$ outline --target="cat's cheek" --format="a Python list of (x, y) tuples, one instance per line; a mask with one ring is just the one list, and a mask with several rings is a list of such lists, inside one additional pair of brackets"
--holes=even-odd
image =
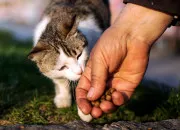
[(84, 72), (85, 67), (88, 57), (88, 51), (87, 47), (85, 47), (81, 55), (78, 60), (78, 63), (81, 67)]
[(86, 61), (84, 61), (78, 64), (81, 66), (83, 72), (84, 72)]
[(64, 77), (64, 73), (66, 72), (62, 71), (56, 70), (51, 70), (53, 71), (50, 71), (46, 73), (44, 73), (44, 75), (51, 79), (55, 79), (58, 78), (56, 79), (63, 78)]

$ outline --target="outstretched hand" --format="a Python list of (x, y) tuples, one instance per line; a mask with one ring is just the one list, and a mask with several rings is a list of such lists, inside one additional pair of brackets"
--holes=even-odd
[[(132, 4), (127, 4), (123, 10), (118, 16), (115, 22), (114, 21), (110, 28), (105, 31), (96, 44), (91, 53), (90, 58), (87, 64), (84, 72), (81, 77), (76, 90), (76, 97), (78, 106), (84, 114), (91, 114), (94, 118), (98, 118), (104, 113), (109, 113), (117, 107), (125, 103), (131, 96), (143, 77), (148, 63), (149, 53), (152, 45), (155, 41), (165, 30), (169, 24), (172, 20), (171, 16), (166, 14), (136, 5)], [(97, 100), (104, 92), (107, 86), (110, 87), (115, 88), (116, 91), (112, 93), (112, 102), (106, 101), (101, 102), (100, 107), (92, 107), (90, 101)]]

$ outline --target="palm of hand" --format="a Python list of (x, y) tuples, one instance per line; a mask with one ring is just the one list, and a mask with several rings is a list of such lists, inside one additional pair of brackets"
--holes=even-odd
[[(97, 118), (101, 116), (103, 112), (106, 113), (110, 112), (115, 109), (115, 107), (123, 104), (126, 100), (130, 98), (134, 90), (141, 80), (145, 72), (148, 60), (148, 56), (150, 47), (140, 42), (133, 40), (133, 44), (131, 41), (127, 41), (128, 37), (125, 32), (117, 30), (120, 29), (115, 27), (110, 27), (101, 37), (92, 51), (87, 65), (85, 71), (82, 76), (79, 82), (78, 86), (76, 90), (77, 98), (77, 103), (80, 109), (86, 114), (90, 113), (93, 117)], [(95, 100), (99, 98), (104, 92), (107, 85), (116, 89), (116, 91), (112, 95), (112, 102), (104, 101), (100, 104), (100, 108), (92, 107), (89, 100)], [(93, 96), (92, 92), (89, 92), (90, 87), (95, 87), (96, 92)], [(115, 33), (113, 32), (121, 32), (121, 34)], [(97, 69), (91, 69), (95, 67)]]

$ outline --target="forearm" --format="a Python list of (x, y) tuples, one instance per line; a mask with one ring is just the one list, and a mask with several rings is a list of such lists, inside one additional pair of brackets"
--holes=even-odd
[(120, 29), (122, 34), (122, 30), (124, 30), (123, 34), (124, 33), (127, 34), (128, 39), (132, 40), (135, 39), (140, 41), (144, 43), (151, 44), (149, 45), (153, 44), (156, 39), (160, 37), (160, 36), (166, 29), (171, 22), (172, 22), (173, 18), (171, 15), (154, 10), (134, 4), (128, 3), (122, 11), (117, 18), (115, 22), (112, 26)]

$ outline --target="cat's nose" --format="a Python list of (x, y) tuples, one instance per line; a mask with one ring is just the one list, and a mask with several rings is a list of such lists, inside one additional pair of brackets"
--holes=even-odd
[(83, 71), (81, 67), (77, 67), (77, 68), (73, 70), (75, 74), (80, 75), (81, 75)]

